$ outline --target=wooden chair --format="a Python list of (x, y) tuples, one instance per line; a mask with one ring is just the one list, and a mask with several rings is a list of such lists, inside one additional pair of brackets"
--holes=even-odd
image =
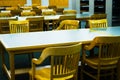
[[(114, 37), (110, 36), (100, 36), (102, 37), (98, 37), (94, 38), (94, 39), (89, 45), (85, 45), (83, 48), (83, 54), (81, 71), (82, 73), (81, 78), (82, 78), (81, 80), (83, 79), (83, 73), (84, 73), (89, 76), (97, 80), (100, 80), (101, 75), (102, 76), (106, 76), (111, 75), (111, 78), (112, 80), (116, 80), (117, 79), (112, 79), (114, 77), (113, 75), (117, 72), (113, 71), (117, 68), (118, 61), (120, 58), (120, 53), (119, 55), (120, 49), (120, 37), (118, 36)], [(87, 57), (86, 51), (88, 51), (94, 48), (96, 46), (98, 46), (99, 47), (98, 54), (91, 57)], [(92, 72), (96, 72), (95, 74)], [(86, 68), (91, 67), (88, 69)], [(91, 70), (94, 69), (94, 71)], [(108, 80), (108, 78), (106, 79)]]
[(11, 33), (18, 33), (29, 32), (29, 22), (30, 21), (26, 20), (21, 21), (23, 20), (19, 21), (9, 21), (10, 34)]
[[(100, 19), (98, 20), (89, 20), (89, 26), (91, 30), (95, 30), (93, 29), (98, 28), (105, 29), (109, 26), (108, 25), (107, 19)], [(97, 30), (98, 29), (96, 29), (96, 30)]]
[(37, 14), (33, 11), (29, 11), (31, 12), (21, 12), (21, 16), (35, 16)]
[(76, 16), (74, 15), (63, 15), (59, 17), (59, 21), (58, 19), (56, 26), (55, 24), (56, 27), (59, 26), (62, 20), (75, 20), (76, 18)]
[(48, 8), (49, 9), (53, 9), (55, 12), (57, 10), (57, 6), (53, 5), (49, 5)]
[(106, 19), (107, 18), (107, 14), (94, 14), (89, 18), (91, 19), (95, 19), (93, 20), (100, 19)]
[(0, 13), (0, 17), (11, 17), (13, 15), (9, 12), (2, 12), (4, 13)]
[(61, 22), (59, 26), (58, 26), (56, 30), (60, 30), (73, 29), (78, 29), (79, 27), (79, 20), (65, 20), (61, 21)]
[(9, 21), (12, 20), (13, 21), (14, 19), (14, 21), (18, 19), (14, 18), (9, 18), (7, 19), (0, 19), (0, 33), (3, 34), (10, 33), (9, 26)]
[[(55, 21), (51, 20), (49, 20), (45, 21), (45, 23), (46, 27), (47, 25), (46, 30), (50, 30), (50, 26), (52, 26), (52, 29), (56, 29), (55, 28), (56, 21), (54, 20)], [(42, 11), (42, 16), (46, 16), (56, 15), (56, 11), (44, 11), (43, 13)], [(55, 16), (53, 16), (53, 17), (54, 17)]]
[(77, 11), (75, 10), (63, 10), (63, 14), (77, 14)]
[(18, 10), (11, 10), (12, 17), (13, 16), (21, 16), (21, 14), (22, 10), (20, 9), (16, 9)]
[[(72, 78), (72, 80), (77, 80), (77, 76), (78, 64), (80, 56), (81, 46), (81, 44), (79, 43), (77, 44), (67, 46), (51, 47), (49, 47), (43, 50), (43, 51), (40, 57), (38, 58), (40, 59), (34, 58), (32, 60), (32, 68), (29, 73), (30, 77), (30, 79), (35, 80), (67, 80)], [(38, 69), (36, 69), (36, 65), (42, 64), (42, 63), (46, 58), (50, 57), (51, 61), (50, 62), (51, 66), (47, 67), (43, 67)]]
[(32, 9), (34, 10), (30, 10), (36, 13), (36, 15), (41, 15), (42, 14), (42, 10), (40, 9)]
[(31, 18), (26, 18), (26, 20), (29, 20), (29, 29), (31, 32), (36, 31), (43, 31), (44, 30), (43, 26), (44, 28), (43, 24), (44, 22), (44, 17), (35, 17)]
[(17, 10), (19, 8), (17, 7), (6, 7), (6, 10)]
[(42, 12), (42, 16), (47, 16), (52, 15), (56, 15), (56, 11), (46, 11), (48, 10)]
[(96, 20), (103, 19), (107, 19), (107, 14), (93, 14), (93, 16), (92, 14), (90, 18), (87, 22), (86, 20), (86, 28), (89, 28), (89, 20)]
[(48, 6), (37, 6), (38, 9), (48, 9)]

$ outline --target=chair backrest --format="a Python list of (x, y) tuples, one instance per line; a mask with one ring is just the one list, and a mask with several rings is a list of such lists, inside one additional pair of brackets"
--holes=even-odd
[(75, 20), (76, 18), (76, 16), (74, 15), (62, 15), (64, 16), (60, 16), (59, 19), (60, 21), (65, 20)]
[(43, 16), (52, 15), (56, 15), (56, 11), (43, 11), (42, 14)]
[(13, 16), (21, 16), (21, 14), (22, 10), (20, 9), (16, 9), (18, 10), (11, 10), (12, 17)]
[(40, 61), (40, 62), (45, 60), (46, 58), (50, 56), (51, 58), (51, 79), (49, 80), (53, 80), (53, 78), (59, 78), (68, 76), (73, 75), (74, 77), (77, 76), (78, 64), (80, 58), (81, 44), (82, 43), (80, 43), (76, 44), (67, 46), (53, 47), (49, 47), (43, 50), (43, 51), (39, 59), (38, 60), (38, 61), (33, 59), (34, 63), (36, 63)]
[(43, 29), (44, 17), (34, 17), (32, 18), (26, 18), (26, 20), (29, 20), (29, 30), (32, 31), (43, 31)]
[(61, 22), (59, 26), (58, 26), (56, 30), (60, 30), (73, 29), (78, 29), (79, 27), (79, 20), (65, 20), (61, 21)]
[(0, 17), (11, 17), (13, 15), (9, 12), (3, 12), (5, 13), (0, 13)]
[(92, 19), (96, 19), (94, 20), (99, 19), (106, 19), (107, 18), (107, 14), (94, 14), (89, 18)]
[(62, 22), (60, 21), (67, 20), (75, 20), (76, 18), (76, 16), (74, 15), (63, 15), (59, 17), (59, 20), (58, 20), (56, 25), (59, 26), (59, 24)]
[[(100, 37), (96, 37), (92, 42), (90, 46), (91, 47), (99, 46), (99, 60), (101, 61), (105, 61), (103, 62), (108, 61), (109, 61), (108, 64), (117, 63), (117, 62), (120, 57), (120, 36), (114, 36), (116, 37), (108, 36), (104, 36)], [(105, 64), (107, 64), (106, 62)]]
[(63, 14), (77, 14), (77, 11), (75, 10), (65, 10), (64, 9)]
[(37, 15), (41, 15), (42, 14), (42, 10), (40, 9), (34, 9), (30, 11), (34, 11), (36, 14)]
[(14, 10), (18, 9), (18, 7), (6, 7), (6, 10)]
[(9, 22), (10, 20), (14, 20), (14, 21), (18, 19), (15, 18), (10, 18), (6, 19), (0, 19), (0, 32), (1, 34), (10, 33), (9, 26)]
[(29, 32), (29, 22), (30, 21), (26, 20), (21, 21), (23, 20), (19, 21), (9, 21), (10, 33), (18, 33)]
[(97, 28), (107, 28), (108, 26), (108, 24), (107, 19), (100, 19), (98, 20), (89, 20), (89, 25), (90, 29)]
[(31, 12), (21, 12), (21, 16), (35, 16), (37, 14), (33, 11), (29, 11)]
[(57, 6), (53, 5), (49, 5), (48, 7), (49, 9), (53, 9), (55, 12), (57, 8)]

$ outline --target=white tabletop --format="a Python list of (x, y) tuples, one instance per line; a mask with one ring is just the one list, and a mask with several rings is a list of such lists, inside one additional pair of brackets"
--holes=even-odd
[(1, 34), (0, 36), (0, 40), (1, 42), (7, 50), (12, 50), (27, 49), (39, 47), (40, 48), (51, 46), (59, 45), (62, 44), (62, 45), (81, 42), (83, 43), (84, 42), (89, 42), (93, 40), (96, 36), (120, 36), (120, 27), (110, 27), (105, 31), (106, 30), (102, 31), (96, 31), (92, 32), (88, 29), (82, 29), (72, 30), (68, 30), (52, 31), (36, 32), (23, 33), (9, 34)]

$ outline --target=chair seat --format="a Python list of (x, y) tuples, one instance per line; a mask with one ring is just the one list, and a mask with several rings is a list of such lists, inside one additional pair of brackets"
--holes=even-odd
[[(112, 66), (113, 68), (117, 66), (115, 64), (117, 64), (118, 61), (117, 60), (114, 60), (114, 61), (112, 60), (112, 61), (100, 61), (100, 64), (101, 64), (101, 69), (107, 68), (108, 69), (111, 68)], [(97, 57), (91, 57), (91, 58), (88, 58), (84, 60), (88, 65), (90, 65), (95, 68), (98, 66), (99, 60)], [(110, 65), (112, 65), (110, 66)], [(107, 67), (107, 66), (109, 66)], [(110, 67), (108, 68), (108, 67)]]
[[(51, 75), (50, 77), (51, 72), (50, 74), (51, 70), (50, 66), (43, 66), (45, 67), (36, 68), (40, 70), (36, 70), (35, 77), (36, 80), (50, 80)], [(69, 79), (73, 77), (73, 75), (69, 75), (71, 76), (57, 78), (54, 78), (54, 80), (64, 80)], [(31, 69), (29, 73), (31, 74)]]

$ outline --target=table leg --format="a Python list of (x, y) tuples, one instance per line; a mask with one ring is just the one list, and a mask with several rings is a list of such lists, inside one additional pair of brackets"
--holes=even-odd
[(11, 80), (15, 80), (15, 72), (14, 59), (14, 55), (15, 54), (9, 53), (10, 65), (10, 69), (11, 75), (10, 73), (11, 77)]

